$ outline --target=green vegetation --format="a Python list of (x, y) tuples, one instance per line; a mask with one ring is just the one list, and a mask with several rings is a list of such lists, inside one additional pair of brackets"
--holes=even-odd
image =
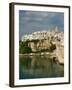
[[(33, 52), (31, 47), (28, 46), (29, 41), (24, 41), (26, 42), (19, 41), (19, 53), (21, 54), (34, 53), (49, 52), (54, 52), (52, 51), (56, 49), (56, 45), (51, 42), (53, 41), (50, 41), (50, 47), (47, 49), (42, 49), (36, 48), (36, 51)], [(35, 43), (35, 46), (38, 41), (39, 40), (37, 40), (35, 41), (31, 41)]]
[(20, 54), (31, 53), (32, 51), (33, 50), (29, 47), (28, 46), (27, 42), (20, 42), (19, 45), (19, 52)]

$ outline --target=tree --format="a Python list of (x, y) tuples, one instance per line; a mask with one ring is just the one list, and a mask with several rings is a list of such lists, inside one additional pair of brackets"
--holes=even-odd
[(29, 46), (28, 48), (27, 42), (21, 42), (19, 45), (19, 53), (23, 54), (27, 53), (31, 53), (32, 51), (32, 50)]

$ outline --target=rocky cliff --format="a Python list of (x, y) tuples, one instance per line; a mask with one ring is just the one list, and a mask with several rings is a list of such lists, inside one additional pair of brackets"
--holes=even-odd
[(29, 46), (32, 50), (32, 52), (50, 52), (48, 53), (54, 52), (55, 53), (55, 57), (59, 60), (60, 63), (64, 63), (64, 33), (62, 32), (53, 32), (55, 31), (49, 32), (44, 31), (42, 32), (35, 32), (31, 34), (33, 35), (29, 35), (29, 37), (22, 38), (22, 41), (25, 42), (27, 41), (28, 45), (28, 48)]

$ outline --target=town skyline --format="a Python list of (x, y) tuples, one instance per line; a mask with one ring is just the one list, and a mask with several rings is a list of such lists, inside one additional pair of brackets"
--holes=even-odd
[(44, 31), (53, 30), (54, 30), (57, 26), (59, 31), (64, 31), (64, 13), (58, 12), (48, 12), (34, 11), (26, 11), (20, 10), (19, 13), (19, 40), (21, 40), (21, 37), (26, 34), (30, 34), (34, 32), (41, 31), (46, 30)]

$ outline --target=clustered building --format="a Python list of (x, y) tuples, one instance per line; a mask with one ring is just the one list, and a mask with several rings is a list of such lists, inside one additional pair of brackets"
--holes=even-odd
[(49, 31), (51, 30), (46, 31), (46, 30), (34, 32), (32, 34), (28, 34), (27, 36), (27, 34), (21, 37), (23, 38), (20, 40), (25, 41), (30, 40), (28, 41), (34, 40), (38, 40), (47, 39), (45, 40), (50, 39), (54, 39), (54, 42), (56, 40), (62, 42), (60, 43), (64, 43), (64, 32), (62, 32), (58, 31), (57, 27), (56, 26), (55, 30)]

